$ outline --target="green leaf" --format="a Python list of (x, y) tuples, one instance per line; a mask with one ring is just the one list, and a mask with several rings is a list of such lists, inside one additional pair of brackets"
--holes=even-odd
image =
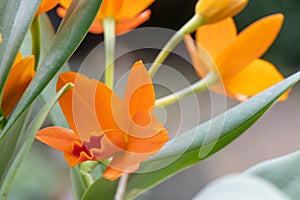
[(2, 200), (6, 199), (14, 178), (17, 172), (20, 167), (22, 162), (29, 151), (31, 146), (34, 141), (35, 135), (38, 130), (39, 130), (51, 109), (61, 96), (71, 88), (74, 86), (71, 84), (67, 84), (55, 95), (53, 96), (49, 102), (47, 102), (46, 106), (45, 104), (28, 126), (25, 131), (26, 139), (23, 144), (20, 150), (13, 156), (14, 158), (10, 167), (4, 177), (4, 180), (1, 186), (0, 193), (0, 200)]
[(22, 115), (11, 129), (9, 129), (8, 134), (3, 137), (0, 141), (0, 158), (1, 162), (0, 169), (0, 185), (2, 185), (4, 177), (4, 174), (7, 172), (13, 158), (14, 152), (20, 148), (18, 144), (20, 143), (19, 138), (23, 135), (24, 129), (28, 123), (29, 118), (30, 114), (30, 109), (25, 112)]
[[(55, 32), (50, 20), (47, 15), (41, 15), (40, 18), (40, 23), (41, 37), (42, 43), (41, 54), (41, 58), (44, 58), (45, 54), (48, 52), (51, 47), (52, 42), (54, 38)], [(55, 95), (56, 91), (56, 85), (58, 77), (59, 74), (63, 72), (70, 71), (70, 69), (67, 63), (64, 64), (64, 65), (55, 76), (49, 83), (48, 85), (43, 91), (40, 96), (41, 102), (45, 103), (49, 97)], [(61, 109), (58, 104), (57, 102), (50, 112), (49, 117), (54, 126), (59, 126), (68, 128), (68, 124), (63, 114)]]
[(16, 121), (22, 114), (32, 103), (37, 98), (44, 88), (48, 85), (51, 80), (64, 64), (70, 57), (74, 52), (81, 42), (86, 34), (98, 11), (101, 3), (101, 1), (97, 0), (74, 0), (63, 21), (60, 30), (56, 35), (49, 51), (45, 57), (42, 61), (39, 67), (35, 76), (28, 87), (22, 98), (19, 102), (14, 111), (11, 115), (6, 125), (0, 135), (0, 140), (6, 135), (9, 129), (14, 125)]
[(84, 183), (84, 181), (82, 177), (78, 166), (76, 166), (72, 168), (71, 167), (70, 172), (72, 185), (73, 197), (74, 200), (80, 200), (87, 188), (86, 187)]
[(261, 163), (251, 168), (244, 173), (250, 175), (254, 175), (259, 177), (269, 182), (279, 188), (283, 192), (290, 196), (292, 199), (297, 200), (299, 199), (300, 193), (299, 187), (300, 185), (300, 153), (299, 151), (289, 155), (274, 159)]
[[(281, 82), (239, 105), (216, 117), (209, 121), (202, 124), (179, 136), (167, 143), (163, 149), (156, 155), (143, 163), (142, 164), (139, 170), (140, 173), (132, 174), (129, 177), (128, 185), (126, 193), (125, 192), (126, 199), (132, 199), (176, 173), (210, 156), (230, 143), (234, 140), (258, 120), (274, 103), (281, 95), (300, 80), (300, 71)], [(106, 190), (100, 190), (93, 186), (87, 190), (85, 196), (103, 196), (108, 195)], [(102, 178), (95, 182), (95, 185), (101, 183), (103, 178)], [(185, 145), (190, 142), (189, 146)], [(163, 167), (165, 163), (167, 166)]]
[[(91, 186), (88, 189), (85, 193), (82, 198), (82, 200), (94, 200), (95, 198), (96, 197), (101, 197), (101, 199), (105, 199), (109, 200), (114, 199), (115, 192), (118, 185), (118, 181), (109, 181), (105, 179), (101, 178), (100, 178)], [(100, 195), (101, 196), (96, 196), (98, 195)]]
[(271, 184), (258, 177), (247, 175), (229, 175), (216, 180), (211, 183), (202, 190), (199, 194), (195, 196), (192, 200), (221, 200), (219, 199), (226, 200), (269, 200), (291, 200), (291, 199)]
[(1, 0), (0, 25), (0, 32), (2, 35), (3, 40), (0, 46), (0, 91), (1, 97), (3, 92), (5, 83), (10, 70), (18, 51), (34, 17), (37, 10), (39, 6), (41, 0), (13, 0), (15, 1), (7, 0)]

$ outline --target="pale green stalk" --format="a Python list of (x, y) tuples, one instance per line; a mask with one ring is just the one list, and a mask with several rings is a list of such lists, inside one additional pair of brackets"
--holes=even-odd
[(190, 86), (178, 91), (174, 93), (156, 100), (155, 103), (155, 105), (162, 106), (166, 106), (177, 102), (181, 99), (187, 96), (204, 91), (208, 89), (208, 87), (215, 83), (218, 79), (218, 76), (213, 72), (212, 72), (208, 74), (204, 78), (195, 83)]
[(115, 198), (113, 199), (118, 200), (124, 200), (125, 193), (127, 186), (128, 176), (129, 176), (128, 174), (124, 174), (120, 179), (117, 190), (115, 196)]
[(114, 81), (114, 71), (115, 43), (116, 38), (115, 37), (115, 20), (116, 19), (108, 17), (110, 18), (104, 18), (103, 22), (104, 32), (105, 55), (105, 83), (109, 88), (113, 89)]
[(152, 64), (148, 71), (151, 77), (153, 77), (156, 73), (161, 65), (165, 60), (170, 53), (182, 40), (185, 35), (191, 33), (197, 29), (197, 28), (205, 23), (205, 21), (201, 16), (196, 14), (179, 30), (174, 34), (160, 52)]

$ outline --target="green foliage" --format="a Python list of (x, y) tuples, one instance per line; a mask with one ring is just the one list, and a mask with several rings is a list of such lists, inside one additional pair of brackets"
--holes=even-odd
[(68, 84), (62, 88), (55, 96), (51, 98), (49, 102), (39, 111), (35, 117), (24, 131), (26, 136), (26, 139), (22, 145), (19, 151), (14, 154), (11, 162), (11, 166), (7, 169), (6, 174), (2, 177), (3, 181), (1, 185), (0, 194), (0, 199), (2, 200), (6, 199), (7, 196), (13, 180), (22, 162), (29, 151), (32, 144), (33, 143), (36, 132), (39, 130), (50, 111), (51, 109), (61, 96), (66, 92), (72, 87), (73, 87), (72, 84)]
[[(213, 154), (227, 145), (235, 139), (258, 120), (276, 101), (281, 95), (300, 80), (300, 72), (297, 73), (254, 97), (205, 123), (198, 126), (184, 134), (183, 134), (169, 142), (158, 154), (142, 164), (139, 171), (144, 173), (131, 174), (129, 177), (128, 186), (126, 193), (126, 199), (132, 199), (147, 190), (156, 185), (167, 178), (183, 169), (192, 165)], [(99, 190), (100, 187), (96, 187), (96, 185), (102, 186), (105, 183), (103, 179), (99, 179), (94, 185), (88, 189), (84, 196), (84, 197), (101, 196), (109, 197), (110, 190)], [(191, 144), (187, 148), (186, 143), (190, 141)], [(113, 188), (116, 181), (111, 183)], [(167, 162), (169, 164), (162, 168)]]

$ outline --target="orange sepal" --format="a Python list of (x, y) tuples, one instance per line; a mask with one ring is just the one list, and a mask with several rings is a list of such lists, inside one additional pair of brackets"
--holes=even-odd
[(125, 92), (124, 97), (124, 101), (126, 106), (128, 107), (131, 118), (135, 116), (137, 113), (142, 112), (146, 113), (151, 111), (153, 108), (155, 101), (155, 94), (154, 89), (151, 78), (148, 73), (142, 62), (143, 61), (137, 61), (133, 66), (129, 74)]
[(121, 20), (117, 21), (116, 32), (116, 34), (122, 34), (133, 29), (137, 27), (149, 19), (151, 14), (151, 10), (147, 9), (149, 10), (146, 10), (135, 17), (131, 19), (125, 20)]
[(153, 0), (142, 0), (144, 1), (138, 0), (123, 0), (122, 6), (119, 12), (115, 15), (116, 20), (123, 19), (130, 19), (134, 18), (138, 15), (148, 7), (155, 1)]
[[(285, 79), (278, 71), (274, 65), (269, 62), (260, 59), (256, 59), (251, 63), (243, 70), (235, 75), (224, 80), (225, 86), (230, 96), (240, 101), (243, 101), (250, 97), (255, 95), (264, 90), (281, 81)], [(288, 95), (288, 92), (285, 92), (280, 98), (281, 101), (287, 99)]]
[(233, 42), (234, 42), (237, 37), (237, 30), (234, 22), (232, 18), (230, 17), (219, 22), (205, 25), (197, 29), (196, 34), (196, 40), (200, 45), (204, 47), (206, 51), (210, 54), (210, 56), (214, 59), (228, 46)]
[(35, 138), (40, 141), (46, 144), (51, 147), (63, 152), (66, 152), (69, 146), (71, 146), (75, 141), (80, 142), (80, 138), (75, 134), (73, 130), (68, 129), (60, 127), (54, 126), (52, 127), (48, 127), (41, 130), (37, 133)]
[[(8, 116), (9, 114), (22, 96), (27, 87), (31, 81), (35, 73), (34, 68), (34, 56), (28, 56), (15, 63), (12, 68), (10, 72), (4, 88), (3, 98), (1, 106), (2, 111), (4, 112), (5, 116)], [(21, 59), (18, 57), (22, 54), (18, 54), (17, 58), (15, 59)]]
[(42, 0), (42, 1), (40, 5), (36, 14), (37, 15), (47, 12), (56, 6), (59, 2), (59, 0)]
[(255, 59), (261, 57), (266, 51), (274, 41), (278, 34), (280, 30), (284, 18), (282, 14), (275, 14), (261, 19), (252, 24), (241, 32), (238, 36), (236, 40), (223, 51), (215, 60), (216, 65), (218, 66), (219, 70), (223, 77), (227, 76), (231, 76), (240, 71)]

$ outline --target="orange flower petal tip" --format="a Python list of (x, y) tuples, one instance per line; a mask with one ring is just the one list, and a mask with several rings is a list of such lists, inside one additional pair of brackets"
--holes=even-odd
[(56, 6), (59, 2), (59, 0), (42, 0), (42, 1), (37, 11), (36, 15), (39, 15), (43, 13), (47, 12)]
[(125, 173), (119, 170), (108, 167), (103, 174), (103, 178), (107, 179), (108, 180), (113, 181), (121, 177), (121, 176)]
[(213, 23), (217, 21), (219, 21), (228, 17), (232, 17), (236, 15), (242, 11), (244, 9), (248, 2), (248, 0), (221, 0), (223, 1), (217, 0), (199, 0), (196, 5), (195, 9), (195, 13), (200, 15), (201, 16), (205, 19), (206, 23)]

